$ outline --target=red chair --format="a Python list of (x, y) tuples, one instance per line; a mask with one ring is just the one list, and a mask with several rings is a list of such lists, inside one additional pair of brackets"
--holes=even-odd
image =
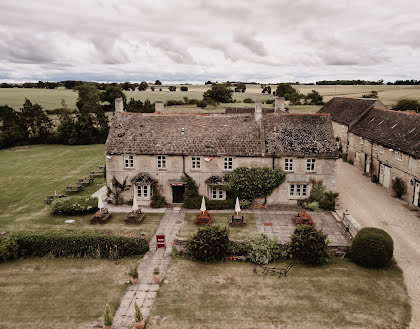
[(160, 235), (157, 234), (156, 237), (156, 251), (159, 248), (164, 248), (166, 251), (166, 246), (165, 235), (162, 234)]

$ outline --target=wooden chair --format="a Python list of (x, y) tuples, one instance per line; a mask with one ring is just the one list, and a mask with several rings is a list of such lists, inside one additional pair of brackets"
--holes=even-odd
[(110, 214), (107, 208), (100, 208), (90, 219), (90, 223), (93, 224), (97, 222), (101, 223), (105, 223), (111, 216), (111, 212)]
[(308, 215), (305, 211), (301, 211), (296, 215), (294, 215), (294, 219), (296, 224), (298, 225), (300, 224), (313, 225), (313, 221), (310, 215)]
[(157, 234), (156, 237), (156, 251), (159, 248), (164, 248), (166, 251), (166, 242), (165, 235), (163, 234)]
[(143, 219), (145, 215), (141, 210), (141, 209), (136, 210), (138, 211), (132, 211), (129, 213), (128, 214), (126, 218), (125, 217), (125, 222), (128, 223), (140, 223)]

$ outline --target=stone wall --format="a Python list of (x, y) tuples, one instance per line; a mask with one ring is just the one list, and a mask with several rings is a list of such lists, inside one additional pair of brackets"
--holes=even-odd
[(360, 224), (348, 213), (343, 213), (343, 218), (342, 223), (347, 232), (350, 234), (351, 238), (354, 238), (361, 229), (362, 228)]

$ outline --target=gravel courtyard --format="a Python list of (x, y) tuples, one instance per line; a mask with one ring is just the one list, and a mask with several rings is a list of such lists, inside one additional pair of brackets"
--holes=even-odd
[(394, 198), (381, 186), (371, 183), (370, 178), (363, 176), (360, 170), (349, 164), (340, 160), (338, 161), (337, 184), (337, 190), (340, 194), (340, 204), (342, 210), (348, 209), (351, 215), (363, 226), (372, 226), (381, 228), (387, 231), (392, 237), (394, 241), (394, 253), (399, 265), (404, 270), (404, 277), (411, 300), (412, 308), (412, 320), (410, 328), (420, 328), (420, 252), (419, 248), (420, 226), (420, 212), (411, 211), (406, 208), (406, 203), (398, 199)]

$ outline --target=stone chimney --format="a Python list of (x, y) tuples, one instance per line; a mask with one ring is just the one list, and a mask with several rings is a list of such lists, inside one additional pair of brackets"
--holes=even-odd
[(123, 113), (124, 112), (124, 108), (123, 99), (121, 98), (116, 98), (114, 102), (115, 102), (115, 114), (119, 113)]
[(274, 112), (278, 114), (280, 113), (284, 113), (286, 112), (285, 105), (285, 98), (283, 97), (276, 97), (275, 100), (275, 108)]
[(255, 119), (259, 126), (261, 127), (262, 119), (262, 101), (260, 100), (256, 100), (255, 103)]
[(155, 104), (155, 113), (158, 113), (163, 114), (164, 112), (164, 106), (163, 101), (156, 101)]

